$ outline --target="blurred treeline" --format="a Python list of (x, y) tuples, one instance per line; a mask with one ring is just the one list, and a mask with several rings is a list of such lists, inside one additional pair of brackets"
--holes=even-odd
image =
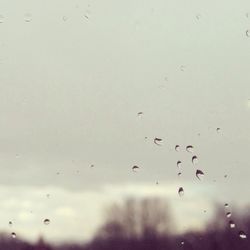
[[(250, 242), (249, 238), (250, 228), (250, 211), (239, 215), (227, 217), (225, 209), (223, 206), (216, 205), (216, 212), (213, 218), (202, 232), (196, 232), (192, 231), (188, 232), (183, 235), (174, 235), (175, 230), (174, 219), (170, 212), (167, 202), (158, 198), (150, 198), (138, 200), (132, 199), (128, 199), (122, 204), (113, 204), (107, 211), (104, 223), (98, 230), (94, 238), (89, 242), (84, 245), (74, 244), (75, 243), (58, 246), (53, 246), (45, 242), (41, 239), (35, 244), (25, 242), (18, 238), (13, 239), (8, 235), (3, 234), (0, 238), (0, 250), (173, 250), (177, 249), (190, 250), (250, 250)], [(241, 238), (239, 234), (242, 230), (246, 235), (245, 239)]]

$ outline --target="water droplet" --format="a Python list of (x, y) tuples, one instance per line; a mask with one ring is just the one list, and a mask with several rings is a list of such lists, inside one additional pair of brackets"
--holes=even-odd
[(196, 176), (200, 181), (204, 175), (203, 171), (202, 171), (198, 169), (196, 171)]
[(183, 65), (181, 65), (180, 68), (181, 71), (184, 71), (185, 70), (185, 66)]
[(89, 17), (86, 13), (84, 16), (85, 19), (89, 19)]
[(217, 133), (221, 132), (221, 128), (217, 127), (219, 128), (216, 128)]
[(180, 187), (178, 191), (179, 196), (182, 197), (184, 195), (184, 191), (183, 187)]
[(44, 219), (43, 223), (46, 225), (49, 225), (50, 224), (50, 220), (48, 219)]
[(190, 153), (194, 152), (193, 151), (193, 146), (192, 145), (188, 145), (187, 147), (186, 145), (186, 151)]
[(179, 178), (180, 177), (182, 173), (180, 171), (178, 174)]
[(138, 112), (137, 114), (138, 116), (142, 116), (143, 114), (143, 112)]
[(16, 238), (16, 233), (14, 232), (12, 232), (11, 235), (12, 238)]
[(156, 185), (159, 185), (159, 183), (160, 182), (156, 181)]
[(0, 23), (3, 23), (4, 21), (4, 16), (2, 15), (0, 15)]
[(231, 212), (227, 212), (226, 215), (227, 218), (230, 218), (232, 216)]
[(91, 163), (90, 168), (93, 168), (94, 166), (94, 164), (92, 164)]
[(138, 172), (139, 168), (137, 165), (134, 165), (132, 168), (132, 169), (134, 172)]
[(12, 221), (9, 221), (8, 225), (9, 223), (9, 226), (11, 226), (13, 225)]
[(250, 29), (246, 30), (246, 36), (249, 37), (250, 37)]
[(236, 225), (235, 225), (234, 221), (230, 220), (229, 223), (229, 227), (231, 228), (235, 228)]
[(50, 194), (46, 194), (46, 197), (49, 198), (50, 198)]
[(184, 245), (186, 243), (183, 241), (181, 241), (181, 245)]
[(199, 14), (198, 15), (197, 13), (196, 18), (198, 21), (201, 17), (201, 15)]
[(179, 152), (180, 150), (180, 146), (178, 145), (175, 146), (175, 151)]
[(25, 22), (31, 22), (32, 20), (32, 15), (30, 13), (26, 13), (24, 17)]
[(181, 168), (182, 162), (181, 161), (177, 161), (177, 167), (180, 168)]
[(197, 156), (193, 156), (192, 158), (192, 162), (194, 165), (198, 163), (198, 157)]
[(225, 208), (228, 208), (230, 206), (228, 205), (230, 204), (226, 203), (224, 204)]
[(244, 231), (240, 231), (239, 233), (239, 237), (243, 239), (246, 239), (247, 237), (246, 233)]
[(157, 138), (154, 138), (154, 143), (159, 146), (161, 146), (161, 144), (160, 143), (164, 140), (160, 138), (155, 137)]
[(62, 19), (64, 20), (62, 21), (67, 21), (69, 19), (65, 16), (64, 15)]
[(227, 173), (225, 176), (224, 174), (224, 178), (227, 178), (228, 177)]

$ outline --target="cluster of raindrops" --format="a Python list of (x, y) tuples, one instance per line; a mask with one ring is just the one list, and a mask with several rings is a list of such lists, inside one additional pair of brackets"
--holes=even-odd
[[(236, 228), (236, 225), (233, 219), (232, 218), (232, 212), (230, 211), (229, 204), (227, 203), (224, 204), (225, 210), (225, 215), (228, 220), (229, 218), (228, 224), (230, 229), (232, 229)], [(238, 233), (239, 237), (242, 239), (246, 239), (247, 237), (246, 233), (244, 231), (240, 230)]]
[[(204, 172), (202, 170), (198, 169), (197, 168), (195, 174), (197, 178), (197, 179), (202, 180), (203, 175), (204, 177)], [(177, 164), (178, 172), (177, 176), (181, 176), (182, 172), (181, 171), (182, 161), (178, 160), (176, 164)], [(192, 163), (194, 166), (198, 164), (198, 159), (197, 155), (193, 155), (191, 159)], [(186, 148), (186, 152), (191, 153), (195, 152), (194, 151), (194, 147), (191, 145), (187, 145)], [(184, 195), (184, 188), (179, 186), (178, 193), (180, 197)], [(175, 151), (178, 152), (179, 152), (181, 147), (180, 146), (178, 143), (175, 147)]]

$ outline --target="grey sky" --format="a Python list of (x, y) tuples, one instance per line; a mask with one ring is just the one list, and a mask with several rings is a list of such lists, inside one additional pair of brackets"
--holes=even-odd
[[(35, 189), (52, 187), (62, 189), (66, 192), (78, 192), (100, 190), (106, 185), (145, 184), (151, 185), (157, 181), (165, 183), (182, 183), (177, 177), (176, 160), (183, 160), (183, 182), (197, 183), (194, 174), (195, 170), (190, 161), (192, 155), (185, 152), (185, 145), (192, 144), (199, 159), (198, 167), (205, 171), (206, 177), (203, 183), (194, 184), (198, 188), (202, 185), (212, 185), (215, 199), (225, 199), (240, 203), (249, 201), (244, 190), (249, 190), (249, 171), (250, 84), (249, 63), (250, 37), (246, 37), (246, 30), (250, 28), (250, 18), (246, 15), (250, 10), (250, 1), (128, 1), (68, 1), (64, 0), (10, 1), (0, 0), (0, 164), (1, 171), (0, 182), (3, 188), (29, 187)], [(163, 138), (163, 146), (159, 147), (152, 142), (154, 137)], [(130, 171), (133, 165), (141, 166), (141, 171), (135, 175)], [(182, 148), (180, 153), (175, 152), (174, 147), (178, 143)], [(27, 13), (31, 15), (29, 23), (25, 21)], [(144, 116), (137, 117), (138, 111), (144, 111)], [(216, 132), (217, 127), (221, 127), (221, 133)]]

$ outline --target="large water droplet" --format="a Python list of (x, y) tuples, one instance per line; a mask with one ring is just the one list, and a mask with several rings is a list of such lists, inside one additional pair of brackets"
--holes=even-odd
[(24, 17), (25, 22), (31, 22), (32, 20), (32, 15), (30, 13), (26, 13)]
[(161, 142), (164, 140), (160, 138), (155, 137), (157, 138), (154, 138), (154, 143), (159, 146), (161, 146)]
[(243, 239), (246, 239), (247, 237), (246, 233), (244, 231), (240, 231), (239, 233), (239, 237)]
[(48, 219), (44, 219), (43, 223), (46, 225), (49, 225), (50, 224), (50, 220)]
[(198, 169), (196, 171), (196, 176), (200, 181), (204, 175), (203, 171), (202, 171)]
[(181, 161), (177, 161), (177, 167), (180, 168), (181, 168), (182, 162)]
[(178, 145), (175, 146), (175, 151), (179, 152), (180, 150), (180, 146)]
[(226, 215), (227, 218), (230, 218), (232, 216), (231, 212), (227, 212)]
[(193, 156), (192, 158), (192, 162), (194, 165), (198, 163), (198, 157), (197, 156)]
[(132, 167), (132, 169), (134, 172), (138, 172), (139, 170), (139, 166), (135, 165)]
[(235, 225), (234, 221), (230, 220), (229, 223), (229, 227), (231, 228), (235, 228), (236, 225)]
[(186, 151), (190, 153), (194, 152), (193, 151), (193, 146), (192, 145), (188, 145), (187, 147), (186, 145)]
[(184, 195), (184, 191), (183, 187), (180, 187), (178, 191), (179, 196), (182, 197)]
[(11, 235), (12, 238), (16, 238), (16, 233), (14, 232), (12, 232)]

